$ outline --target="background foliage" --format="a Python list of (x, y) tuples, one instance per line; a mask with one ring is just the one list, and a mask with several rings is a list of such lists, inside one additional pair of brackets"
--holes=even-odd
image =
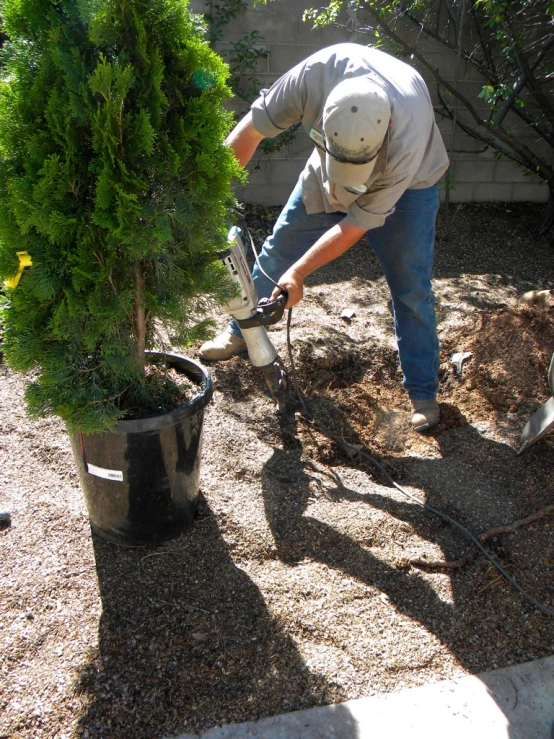
[[(357, 32), (368, 34), (368, 42), (419, 63), (435, 79), (438, 101), (437, 112), (486, 148), (492, 149), (498, 157), (512, 160), (530, 174), (538, 175), (549, 187), (550, 201), (543, 221), (538, 230), (538, 237), (549, 233), (554, 223), (554, 2), (550, 0), (398, 0), (331, 0), (326, 6), (308, 10), (305, 17), (320, 27), (340, 22), (347, 10)], [(454, 77), (435, 65), (426, 51), (429, 41), (452, 53)], [(461, 61), (473, 68), (483, 83), (479, 97), (470, 94), (459, 74)]]
[[(259, 95), (262, 85), (258, 77), (258, 65), (261, 60), (267, 58), (268, 52), (263, 48), (264, 38), (257, 29), (241, 34), (239, 39), (233, 42), (229, 42), (222, 52), (228, 60), (231, 73), (229, 83), (234, 94), (239, 98), (248, 103), (252, 103)], [(248, 3), (243, 0), (212, 0), (209, 5), (209, 13), (205, 16), (207, 21), (209, 42), (213, 47), (224, 38), (226, 26), (248, 8)], [(296, 124), (272, 139), (264, 139), (259, 146), (260, 157), (269, 156), (291, 145), (295, 139), (296, 131), (300, 128), (300, 124)], [(258, 168), (260, 164), (256, 164), (253, 169)]]

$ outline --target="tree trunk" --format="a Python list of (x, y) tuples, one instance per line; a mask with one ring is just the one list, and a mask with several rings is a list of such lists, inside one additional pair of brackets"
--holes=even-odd
[(144, 292), (145, 280), (143, 264), (137, 263), (134, 268), (135, 288), (135, 327), (135, 338), (137, 350), (137, 359), (142, 372), (145, 373), (145, 355), (146, 323)]

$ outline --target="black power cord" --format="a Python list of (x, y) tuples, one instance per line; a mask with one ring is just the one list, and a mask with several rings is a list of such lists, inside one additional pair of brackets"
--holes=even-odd
[[(428, 503), (421, 500), (398, 484), (386, 469), (376, 458), (341, 439), (320, 423), (308, 409), (304, 398), (300, 390), (293, 356), (290, 335), (292, 308), (288, 310), (286, 329), (287, 333), (287, 349), (295, 391), (302, 410), (301, 415), (306, 420), (318, 431), (356, 456), (379, 470), (386, 480), (404, 495), (414, 501), (417, 505), (439, 517), (456, 529), (474, 544), (485, 557), (510, 584), (528, 601), (543, 613), (554, 617), (554, 610), (541, 603), (523, 588), (502, 566), (471, 531), (452, 517)], [(257, 266), (261, 273), (279, 289), (279, 284), (265, 272), (261, 265), (251, 234), (245, 226)]]

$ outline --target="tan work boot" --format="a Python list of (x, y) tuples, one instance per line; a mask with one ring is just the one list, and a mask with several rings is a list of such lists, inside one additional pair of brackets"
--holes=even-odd
[(236, 355), (246, 351), (246, 344), (243, 338), (232, 333), (228, 329), (214, 338), (214, 339), (204, 343), (199, 350), (199, 356), (203, 359), (209, 361), (217, 361), (226, 360)]
[(439, 424), (440, 420), (440, 411), (438, 403), (435, 399), (430, 399), (416, 400), (412, 399), (411, 401), (413, 412), (411, 420), (412, 428), (416, 431), (421, 433), (429, 430)]

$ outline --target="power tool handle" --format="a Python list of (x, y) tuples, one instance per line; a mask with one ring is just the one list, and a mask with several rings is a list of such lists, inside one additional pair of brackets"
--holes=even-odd
[(286, 303), (288, 299), (288, 293), (284, 289), (274, 301), (264, 298), (260, 299), (258, 303), (255, 315), (248, 319), (236, 320), (240, 328), (251, 328), (255, 326), (267, 326), (275, 324), (280, 321), (283, 316)]

